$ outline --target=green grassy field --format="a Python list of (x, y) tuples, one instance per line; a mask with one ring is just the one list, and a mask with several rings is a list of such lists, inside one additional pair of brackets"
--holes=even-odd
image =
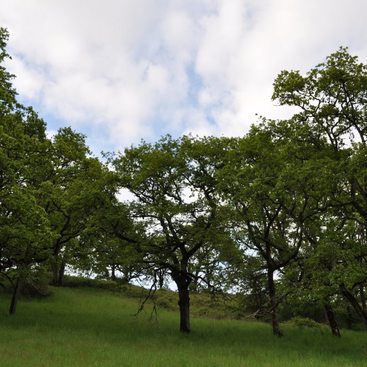
[(344, 331), (341, 339), (331, 337), (328, 332), (315, 329), (299, 329), (293, 326), (284, 326), (285, 336), (279, 339), (272, 336), (269, 325), (263, 323), (196, 318), (192, 320), (192, 335), (180, 335), (178, 331), (178, 316), (175, 312), (159, 311), (157, 320), (150, 320), (149, 306), (146, 312), (137, 317), (131, 316), (137, 311), (138, 299), (127, 298), (107, 290), (88, 288), (62, 288), (52, 290), (52, 296), (41, 299), (23, 300), (19, 302), (17, 315), (11, 317), (7, 315), (8, 296), (0, 294), (0, 367), (28, 367), (59, 366), (71, 367), (114, 366), (164, 366), (227, 367), (248, 366), (254, 367), (317, 366), (367, 366), (367, 333), (361, 332)]

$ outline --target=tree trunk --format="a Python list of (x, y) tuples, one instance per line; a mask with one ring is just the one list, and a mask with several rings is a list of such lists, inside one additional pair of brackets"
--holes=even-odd
[(367, 313), (367, 305), (365, 293), (364, 286), (362, 285), (360, 285), (359, 290), (361, 302), (363, 311), (366, 313)]
[(353, 316), (354, 314), (351, 305), (348, 303), (346, 303), (346, 311), (347, 315), (346, 320), (347, 329), (352, 329), (353, 325)]
[(51, 265), (52, 275), (52, 280), (51, 284), (54, 286), (56, 286), (58, 285), (59, 273), (59, 267), (58, 260), (59, 260), (57, 256), (55, 257), (54, 257)]
[(331, 330), (332, 335), (335, 336), (339, 337), (341, 336), (339, 328), (336, 320), (335, 315), (332, 308), (330, 304), (326, 304), (324, 307), (325, 311), (325, 315), (326, 317)]
[(24, 258), (24, 262), (18, 266), (18, 275), (16, 283), (13, 289), (13, 292), (9, 309), (9, 314), (15, 314), (20, 293), (27, 278), (28, 274), (27, 263), (28, 265), (31, 261), (32, 257), (32, 248), (28, 243), (25, 253)]
[(111, 266), (111, 279), (112, 281), (116, 281), (117, 280), (116, 275), (116, 266), (117, 265), (113, 264)]
[(62, 286), (64, 277), (66, 264), (64, 260), (65, 259), (60, 259), (59, 257), (55, 257), (52, 266), (52, 275), (53, 273), (52, 281), (52, 285), (55, 286)]
[(9, 310), (9, 314), (15, 314), (16, 312), (17, 303), (19, 298), (20, 293), (23, 282), (21, 279), (22, 278), (18, 278), (14, 287), (13, 290), (10, 306)]
[(364, 324), (366, 329), (367, 329), (367, 313), (358, 302), (355, 296), (348, 290), (344, 284), (343, 284), (339, 287), (341, 292), (345, 299), (349, 302), (356, 312), (361, 318)]
[(280, 329), (276, 311), (277, 307), (276, 292), (274, 280), (274, 271), (270, 268), (268, 267), (267, 273), (268, 281), (268, 286), (270, 309), (271, 318), (272, 326), (272, 330), (274, 335), (280, 337), (283, 335)]
[(178, 303), (180, 311), (180, 332), (185, 333), (189, 333), (191, 329), (190, 328), (190, 304), (189, 289), (184, 287), (178, 289), (179, 297), (179, 301)]
[(63, 259), (59, 268), (57, 284), (57, 286), (61, 286), (63, 285), (63, 281), (65, 273), (66, 263)]
[(190, 305), (189, 286), (191, 282), (191, 279), (187, 270), (187, 263), (181, 262), (181, 271), (172, 271), (172, 277), (175, 282), (177, 286), (179, 298), (178, 302), (180, 315), (180, 332), (184, 333), (188, 333), (191, 331), (190, 324)]
[(164, 285), (164, 274), (163, 270), (159, 270), (158, 273), (158, 283), (159, 289), (162, 289)]

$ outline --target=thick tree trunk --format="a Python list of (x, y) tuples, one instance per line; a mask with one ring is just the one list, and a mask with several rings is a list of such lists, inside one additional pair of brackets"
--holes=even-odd
[(23, 282), (21, 279), (22, 278), (18, 278), (13, 289), (13, 291), (10, 305), (9, 310), (9, 314), (11, 314), (11, 315), (16, 313), (16, 310), (17, 304), (21, 290), (21, 289)]
[(180, 289), (178, 289), (179, 297), (179, 301), (178, 303), (180, 311), (180, 332), (185, 333), (189, 333), (191, 329), (190, 328), (190, 304), (189, 289), (184, 287)]
[(268, 268), (267, 272), (268, 288), (269, 298), (272, 329), (274, 335), (280, 337), (283, 335), (280, 329), (280, 328), (277, 316), (277, 309), (276, 290), (274, 280), (274, 272), (272, 269)]
[(354, 319), (353, 315), (354, 315), (351, 305), (348, 303), (346, 303), (346, 315), (347, 313), (346, 321), (347, 329), (352, 329), (353, 325), (353, 319)]
[(172, 271), (172, 277), (175, 282), (177, 286), (179, 298), (178, 302), (180, 315), (180, 332), (184, 333), (188, 333), (191, 331), (190, 324), (190, 305), (189, 286), (191, 282), (191, 279), (187, 270), (187, 263), (181, 262), (181, 271)]
[(51, 283), (53, 286), (57, 286), (58, 284), (59, 272), (59, 268), (58, 259), (59, 258), (55, 257), (51, 265), (52, 275), (52, 279)]
[(345, 299), (349, 302), (356, 312), (361, 318), (364, 324), (366, 329), (367, 329), (367, 313), (359, 303), (355, 296), (354, 297), (353, 293), (348, 290), (344, 284), (343, 284), (339, 287), (341, 292)]
[(341, 336), (339, 328), (336, 320), (335, 315), (332, 308), (330, 304), (326, 304), (324, 307), (325, 311), (325, 315), (331, 330), (332, 335), (335, 336), (339, 337)]
[(55, 257), (54, 262), (52, 265), (52, 272), (53, 276), (52, 281), (52, 285), (57, 286), (62, 286), (64, 277), (66, 264), (64, 260), (62, 259), (56, 258)]
[(59, 269), (58, 280), (57, 284), (58, 286), (62, 286), (63, 284), (64, 277), (65, 273), (66, 264), (64, 260), (63, 260), (61, 264)]

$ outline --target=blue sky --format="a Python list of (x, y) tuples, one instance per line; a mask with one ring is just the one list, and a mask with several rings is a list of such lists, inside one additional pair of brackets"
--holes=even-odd
[(367, 56), (367, 30), (365, 23), (367, 4), (365, 0), (244, 0), (133, 0), (0, 0), (0, 24), (7, 27), (10, 33), (9, 50), (13, 57), (7, 66), (16, 76), (15, 85), (22, 101), (34, 107), (45, 120), (51, 133), (68, 124), (87, 135), (89, 144), (94, 152), (120, 150), (143, 139), (153, 141), (166, 133), (176, 136), (187, 133), (202, 135), (241, 135), (247, 131), (251, 123), (256, 123), (256, 113), (273, 118), (283, 118), (291, 112), (271, 102), (272, 82), (281, 69), (299, 69), (305, 72), (341, 46), (346, 46), (365, 63)]

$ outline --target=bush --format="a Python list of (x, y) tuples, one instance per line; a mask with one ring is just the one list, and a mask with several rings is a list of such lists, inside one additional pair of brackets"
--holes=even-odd
[(42, 269), (40, 270), (33, 271), (25, 281), (21, 289), (21, 295), (28, 297), (44, 297), (50, 295), (49, 284), (49, 277), (50, 277), (49, 273)]
[(321, 324), (309, 318), (297, 316), (295, 317), (294, 317), (288, 321), (287, 322), (288, 325), (292, 325), (298, 328), (302, 329), (307, 328), (314, 329), (322, 331), (325, 327), (325, 325), (323, 324)]
[(110, 280), (100, 279), (94, 279), (78, 276), (64, 276), (63, 286), (74, 288), (81, 288), (85, 287), (105, 289), (110, 291), (117, 292), (121, 292), (124, 296), (134, 298), (140, 298), (146, 295), (149, 292), (146, 289), (122, 282), (118, 282)]
[(110, 280), (100, 280), (83, 277), (77, 276), (65, 276), (63, 281), (63, 285), (67, 287), (86, 287), (99, 288), (111, 290), (117, 290), (119, 289), (119, 285), (115, 282)]

